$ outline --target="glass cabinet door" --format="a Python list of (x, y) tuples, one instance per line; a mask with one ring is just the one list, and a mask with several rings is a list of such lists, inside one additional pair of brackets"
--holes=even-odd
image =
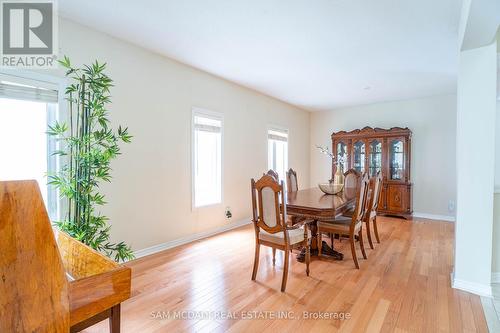
[(353, 162), (353, 169), (361, 173), (364, 173), (365, 169), (365, 143), (362, 141), (358, 141), (354, 143), (353, 148), (353, 156), (352, 154)]
[(371, 141), (369, 147), (369, 177), (375, 177), (380, 170), (381, 172), (382, 162), (382, 144), (379, 140), (375, 139), (376, 140)]
[(347, 162), (348, 164), (347, 157), (347, 146), (348, 145), (343, 142), (339, 142), (338, 141), (336, 150), (337, 154), (336, 157), (340, 167), (341, 167), (341, 171), (342, 173), (346, 171), (347, 171), (348, 167)]
[(404, 177), (404, 141), (401, 139), (397, 139), (390, 142), (389, 146), (390, 178), (392, 180), (402, 180)]

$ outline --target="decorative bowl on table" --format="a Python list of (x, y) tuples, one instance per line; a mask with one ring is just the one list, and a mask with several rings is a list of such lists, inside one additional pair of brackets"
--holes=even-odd
[(321, 183), (317, 185), (323, 193), (333, 195), (340, 193), (343, 190), (344, 184), (326, 183)]

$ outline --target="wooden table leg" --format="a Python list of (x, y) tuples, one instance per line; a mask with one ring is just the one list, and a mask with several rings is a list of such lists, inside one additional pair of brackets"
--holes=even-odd
[(109, 323), (110, 333), (120, 333), (120, 304), (117, 304), (111, 308), (111, 313), (109, 319)]
[[(322, 255), (329, 256), (336, 260), (343, 260), (343, 254), (331, 248), (327, 243), (323, 241), (321, 245), (318, 244), (318, 235), (317, 220), (315, 220), (309, 224), (311, 232), (310, 255), (313, 256), (317, 256), (319, 251), (318, 250), (318, 246), (322, 246)], [(297, 261), (301, 262), (305, 262), (305, 249), (301, 249), (303, 250), (297, 255)]]
[[(318, 254), (317, 233), (317, 220), (313, 220), (315, 221), (309, 223), (309, 228), (311, 233), (310, 250), (310, 256), (317, 256)], [(299, 254), (297, 256), (297, 261), (301, 262), (305, 262), (305, 248), (303, 248)]]
[(318, 247), (317, 228), (317, 220), (314, 220), (313, 222), (309, 224), (310, 229), (311, 233), (311, 245), (310, 243), (311, 254), (312, 256), (313, 251), (314, 251), (316, 255), (318, 251)]

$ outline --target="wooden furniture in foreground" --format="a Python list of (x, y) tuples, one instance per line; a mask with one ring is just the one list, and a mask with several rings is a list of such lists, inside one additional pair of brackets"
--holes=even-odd
[(38, 188), (35, 181), (23, 182), (0, 182), (0, 328), (0, 332), (68, 332), (70, 327), (69, 285), (66, 279), (65, 272), (57, 247), (50, 223)]
[(310, 260), (309, 249), (309, 241), (307, 224), (297, 224), (291, 227), (286, 225), (286, 205), (280, 210), (280, 194), (281, 196), (281, 202), (285, 202), (284, 195), (283, 184), (277, 183), (273, 177), (268, 175), (265, 175), (256, 182), (252, 178), (251, 182), (253, 222), (255, 230), (255, 240), (256, 238), (254, 265), (253, 267), (252, 280), (256, 279), (259, 261), (260, 246), (263, 245), (273, 248), (273, 266), (275, 262), (275, 253), (276, 249), (284, 251), (284, 265), (281, 292), (285, 291), (287, 281), (290, 251), (291, 247), (295, 244), (301, 244), (306, 252), (306, 274), (309, 275), (309, 264)]
[[(317, 231), (319, 240), (321, 241), (322, 232), (327, 232), (332, 234), (349, 235), (349, 239), (351, 244), (351, 249), (353, 260), (357, 269), (359, 269), (359, 265), (356, 254), (355, 243), (356, 242), (355, 235), (357, 235), (359, 240), (360, 246), (364, 259), (367, 259), (364, 247), (362, 232), (362, 228), (363, 224), (362, 220), (365, 210), (367, 200), (368, 186), (369, 181), (366, 173), (362, 179), (360, 184), (359, 193), (353, 215), (349, 218), (341, 216), (332, 220), (319, 221), (317, 224)], [(321, 256), (321, 248), (318, 248), (319, 252), (318, 255)]]
[[(333, 154), (338, 158), (344, 158), (343, 170), (354, 169), (361, 173), (368, 172), (369, 177), (375, 177), (377, 172), (381, 171), (383, 179), (381, 195), (377, 213), (408, 218), (412, 215), (412, 185), (410, 176), (411, 142), (411, 131), (407, 128), (394, 127), (390, 129), (385, 129), (367, 127), (348, 132), (344, 131), (332, 133)], [(332, 170), (332, 178), (337, 168), (334, 163)]]
[(131, 275), (131, 268), (120, 265), (64, 233), (55, 231), (56, 239), (69, 282), (70, 318), (71, 332), (78, 332), (109, 317), (110, 332), (115, 333), (120, 332), (120, 303), (124, 301), (130, 297)]
[[(318, 188), (311, 188), (309, 189), (299, 190), (295, 192), (288, 192), (286, 198), (286, 209), (288, 215), (296, 216), (313, 220), (309, 225), (311, 230), (311, 255), (317, 255), (319, 246), (322, 246), (322, 250), (323, 254), (332, 256), (337, 259), (342, 259), (342, 254), (331, 249), (325, 241), (318, 245), (317, 236), (317, 220), (331, 219), (345, 211), (355, 202), (356, 196), (356, 189), (347, 188), (337, 195), (326, 195)], [(297, 260), (303, 261), (305, 256), (304, 250), (297, 256)]]
[(0, 308), (2, 315), (0, 322), (0, 332), (77, 332), (107, 318), (110, 318), (110, 332), (115, 333), (120, 332), (120, 303), (130, 297), (131, 269), (118, 264), (62, 232), (53, 231), (36, 181), (0, 182), (0, 250), (2, 254), (0, 258)]

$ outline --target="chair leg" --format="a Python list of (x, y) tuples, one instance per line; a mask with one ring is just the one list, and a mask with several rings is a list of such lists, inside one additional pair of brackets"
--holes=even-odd
[(322, 233), (318, 226), (317, 230), (318, 230), (316, 239), (317, 239), (318, 256), (319, 257), (321, 257), (322, 241)]
[(276, 248), (272, 248), (272, 261), (274, 267), (275, 263), (276, 249)]
[(308, 240), (306, 239), (305, 243), (306, 255), (306, 259), (305, 257), (306, 263), (306, 275), (309, 276), (309, 272), (310, 272), (309, 268), (310, 262), (310, 247), (308, 243)]
[(359, 269), (359, 266), (356, 253), (355, 246), (355, 239), (353, 234), (351, 234), (350, 237), (351, 249), (353, 260), (357, 269)]
[(367, 257), (364, 246), (364, 242), (362, 232), (362, 228), (360, 228), (358, 235), (359, 235), (358, 238), (359, 236), (359, 241), (362, 253), (364, 259), (367, 259)]
[(259, 262), (260, 248), (260, 244), (258, 243), (256, 243), (255, 254), (253, 270), (252, 276), (252, 280), (255, 280), (258, 268)]
[(373, 225), (375, 236), (378, 244), (379, 243), (380, 243), (379, 235), (378, 233), (377, 222), (377, 218), (375, 215), (375, 218), (373, 220)]
[(281, 291), (284, 292), (286, 288), (288, 272), (289, 258), (290, 256), (288, 252), (288, 246), (285, 247), (284, 256), (284, 263), (283, 276), (282, 280)]
[(367, 222), (366, 220), (366, 225), (367, 231), (366, 231), (368, 239), (369, 244), (371, 249), (375, 249), (374, 248), (371, 236), (370, 223), (370, 222), (369, 218)]
[(111, 308), (111, 312), (109, 320), (109, 329), (110, 333), (120, 333), (120, 304), (117, 304)]

